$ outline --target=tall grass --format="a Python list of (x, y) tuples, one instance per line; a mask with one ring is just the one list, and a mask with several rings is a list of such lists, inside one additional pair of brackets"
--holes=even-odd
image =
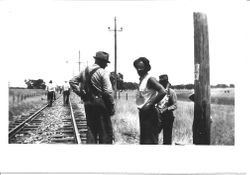
[[(211, 103), (214, 104), (232, 105), (236, 104), (235, 103), (234, 92), (234, 88), (212, 88), (211, 91)], [(177, 95), (178, 100), (183, 101), (190, 101), (189, 98), (190, 95), (193, 94), (194, 90), (182, 89), (180, 90), (175, 90), (175, 91)]]
[(173, 126), (173, 132), (172, 137), (173, 143), (188, 144), (192, 144), (192, 125), (193, 121), (194, 111), (193, 103), (189, 102), (182, 101), (178, 101), (177, 104), (177, 108), (174, 113), (175, 117), (175, 120)]
[(124, 144), (128, 143), (131, 144), (135, 144), (139, 143), (139, 123), (138, 110), (135, 104), (135, 100), (131, 100), (119, 99), (120, 100), (116, 100), (116, 112), (114, 116), (112, 117), (113, 129), (115, 137), (115, 142), (118, 144)]
[(234, 145), (234, 141), (235, 129), (234, 131), (235, 125), (235, 120), (234, 113), (235, 115), (235, 110), (234, 106), (230, 105), (211, 105), (211, 115), (212, 119), (211, 132), (211, 144), (218, 145)]
[(9, 122), (11, 122), (13, 121), (22, 115), (27, 115), (30, 113), (35, 111), (45, 104), (47, 103), (47, 98), (45, 94), (46, 91), (41, 89), (9, 89)]
[(46, 92), (45, 90), (41, 89), (17, 89), (9, 88), (9, 105), (12, 106), (27, 100), (28, 99), (40, 96), (41, 97), (45, 96)]

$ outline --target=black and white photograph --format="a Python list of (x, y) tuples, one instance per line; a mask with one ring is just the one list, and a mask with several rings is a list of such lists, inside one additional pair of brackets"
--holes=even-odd
[[(1, 72), (3, 79), (1, 85), (3, 114), (0, 121), (0, 142), (3, 147), (1, 151), (6, 159), (0, 160), (4, 167), (0, 172), (44, 172), (115, 173), (169, 174), (203, 173), (228, 174), (232, 175), (247, 174), (246, 162), (236, 166), (238, 159), (245, 154), (248, 143), (246, 130), (248, 122), (246, 110), (248, 97), (247, 80), (249, 61), (250, 24), (246, 21), (250, 18), (250, 2), (245, 0), (216, 1), (178, 0), (138, 1), (124, 0), (117, 1), (57, 0), (22, 0), (18, 1), (0, 0), (0, 44)], [(20, 157), (28, 161), (39, 159), (38, 164), (27, 168), (24, 161), (14, 163), (17, 169), (11, 169), (11, 158), (20, 161)], [(65, 161), (81, 165), (80, 160), (91, 166), (69, 166)], [(147, 160), (159, 165), (154, 167)], [(109, 170), (111, 161), (115, 165)], [(135, 162), (140, 162), (137, 168)], [(125, 168), (122, 164), (129, 164)], [(85, 157), (84, 161), (79, 157)]]

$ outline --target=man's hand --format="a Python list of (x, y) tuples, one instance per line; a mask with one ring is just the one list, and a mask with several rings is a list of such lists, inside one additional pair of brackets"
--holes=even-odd
[(111, 106), (110, 114), (111, 116), (115, 114), (115, 104), (112, 103)]
[(141, 109), (141, 110), (145, 111), (150, 109), (153, 108), (154, 105), (150, 102), (146, 103)]
[(166, 108), (160, 109), (159, 108), (160, 114), (161, 114), (169, 110), (167, 106)]
[(115, 108), (113, 107), (110, 111), (109, 115), (110, 113), (110, 116), (113, 116), (115, 113)]

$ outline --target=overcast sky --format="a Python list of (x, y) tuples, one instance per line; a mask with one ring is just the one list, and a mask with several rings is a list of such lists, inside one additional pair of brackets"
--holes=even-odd
[(239, 62), (244, 65), (249, 63), (246, 57), (247, 38), (246, 34), (249, 28), (249, 22), (245, 22), (250, 17), (248, 1), (227, 1), (227, 3), (216, 3), (201, 1), (202, 3), (191, 1), (117, 1), (19, 1), (0, 1), (0, 19), (1, 23), (0, 34), (1, 60), (4, 60), (3, 69), (8, 75), (8, 80), (13, 86), (22, 85), (25, 79), (37, 79), (42, 77), (47, 83), (50, 79), (59, 84), (63, 81), (69, 79), (78, 72), (78, 65), (79, 49), (81, 60), (85, 64), (93, 64), (95, 52), (101, 50), (110, 53), (111, 64), (106, 68), (109, 72), (114, 70), (114, 33), (108, 31), (108, 27), (114, 28), (114, 17), (117, 16), (117, 28), (123, 27), (123, 31), (117, 33), (117, 44), (118, 72), (122, 72), (125, 81), (138, 82), (138, 76), (133, 66), (133, 61), (142, 55), (149, 59), (152, 67), (151, 74), (157, 77), (163, 73), (167, 73), (172, 84), (194, 83), (194, 45), (193, 12), (202, 12), (207, 14), (209, 35), (210, 73), (211, 84), (226, 83), (235, 83), (238, 75), (234, 71)]

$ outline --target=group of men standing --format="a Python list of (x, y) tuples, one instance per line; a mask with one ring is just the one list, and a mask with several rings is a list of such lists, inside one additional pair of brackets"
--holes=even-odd
[[(88, 130), (87, 133), (87, 143), (92, 144), (112, 144), (114, 139), (111, 117), (115, 113), (115, 109), (112, 86), (110, 79), (109, 74), (105, 69), (110, 62), (108, 53), (99, 50), (94, 57), (95, 61), (93, 65), (87, 67), (76, 76), (73, 77), (69, 82), (70, 87), (65, 84), (64, 93), (63, 91), (65, 104), (68, 104), (68, 98), (70, 89), (83, 99), (84, 104)], [(177, 97), (168, 80), (167, 74), (159, 75), (159, 81), (148, 73), (151, 69), (150, 63), (148, 59), (144, 57), (140, 57), (133, 62), (134, 66), (140, 78), (139, 87), (136, 97), (136, 104), (139, 111), (140, 135), (140, 144), (158, 144), (159, 133), (163, 130), (163, 144), (172, 144), (172, 131), (174, 119), (173, 111), (177, 108)]]
[[(56, 98), (56, 86), (54, 85), (52, 80), (51, 79), (46, 87), (47, 93), (48, 106), (51, 107), (53, 102)], [(68, 82), (69, 81), (64, 81), (64, 83), (61, 88), (60, 92), (60, 94), (62, 90), (63, 92), (63, 105), (68, 105), (69, 103), (70, 87), (70, 86)]]

